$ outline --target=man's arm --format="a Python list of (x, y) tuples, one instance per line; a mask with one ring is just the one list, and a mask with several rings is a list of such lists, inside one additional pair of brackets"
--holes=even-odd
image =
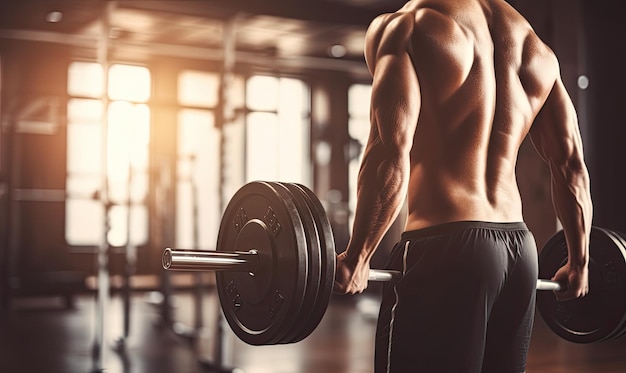
[(589, 238), (592, 220), (592, 205), (587, 167), (584, 160), (583, 150), (576, 112), (560, 78), (558, 78), (543, 107), (537, 116), (530, 131), (531, 139), (540, 155), (550, 167), (553, 201), (556, 213), (562, 224), (568, 247), (568, 263), (556, 273), (554, 279), (566, 283), (567, 289), (566, 294), (558, 294), (559, 299), (569, 299), (584, 296), (588, 291)]
[(414, 25), (413, 17), (395, 14), (375, 20), (367, 33), (365, 55), (370, 70), (373, 76), (371, 106), (371, 130), (362, 161), (358, 179), (357, 192), (357, 204), (352, 235), (346, 251), (338, 256), (337, 272), (334, 291), (341, 293), (359, 293), (366, 287), (370, 260), (379, 243), (398, 215), (406, 196), (410, 169), (410, 153), (419, 112), (421, 100), (417, 76), (410, 57), (407, 51)]

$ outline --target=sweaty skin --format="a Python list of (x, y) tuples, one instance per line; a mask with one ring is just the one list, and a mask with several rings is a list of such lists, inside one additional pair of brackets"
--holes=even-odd
[(554, 207), (564, 229), (569, 251), (569, 260), (553, 278), (566, 284), (567, 292), (558, 295), (561, 300), (584, 296), (588, 291), (588, 247), (592, 216), (589, 181), (575, 109), (561, 80), (558, 60), (549, 47), (542, 42), (525, 19), (504, 0), (412, 0), (395, 13), (381, 15), (372, 22), (366, 34), (365, 59), (373, 78), (371, 104), (371, 130), (359, 173), (354, 227), (347, 250), (338, 256), (335, 292), (340, 293), (357, 293), (366, 289), (370, 258), (406, 201), (409, 207), (405, 230), (413, 230), (448, 222), (473, 220), (495, 222), (523, 222), (522, 203), (517, 184), (515, 169), (519, 148), (528, 134), (540, 156), (549, 165)]

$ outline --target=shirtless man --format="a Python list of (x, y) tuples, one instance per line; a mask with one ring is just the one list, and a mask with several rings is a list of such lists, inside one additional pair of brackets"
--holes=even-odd
[(569, 250), (568, 263), (553, 277), (568, 287), (561, 299), (585, 296), (588, 291), (588, 246), (592, 215), (589, 182), (575, 110), (561, 80), (558, 61), (553, 52), (538, 37), (525, 19), (503, 0), (411, 0), (396, 13), (380, 15), (371, 24), (366, 35), (365, 56), (373, 81), (371, 104), (371, 131), (359, 173), (357, 206), (353, 231), (347, 250), (338, 256), (335, 291), (339, 293), (359, 293), (367, 286), (370, 257), (406, 201), (409, 205), (405, 231), (391, 254), (388, 268), (403, 272), (402, 278), (385, 286), (376, 336), (375, 372), (450, 372), (524, 372), (534, 313), (537, 272), (536, 241), (523, 222), (522, 204), (516, 181), (515, 167), (519, 148), (527, 133), (550, 169), (554, 208), (564, 228)]

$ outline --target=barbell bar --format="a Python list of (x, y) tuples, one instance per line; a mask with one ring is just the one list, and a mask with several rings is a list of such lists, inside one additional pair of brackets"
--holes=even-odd
[[(246, 252), (225, 252), (194, 250), (175, 250), (167, 247), (162, 254), (162, 265), (164, 269), (177, 271), (231, 271), (248, 272), (249, 276), (254, 276), (258, 268), (258, 252), (253, 249)], [(387, 282), (401, 277), (401, 271), (370, 269), (369, 274), (368, 281), (381, 282)], [(562, 286), (558, 281), (537, 279), (537, 290), (554, 291), (561, 291)]]
[[(224, 252), (193, 250), (174, 250), (170, 248), (166, 248), (162, 257), (162, 267), (167, 270), (190, 271), (231, 271), (248, 272), (249, 276), (254, 276), (258, 269), (258, 252), (252, 249), (247, 252)], [(401, 276), (401, 271), (383, 270), (371, 269), (369, 273), (368, 281), (374, 281), (385, 282)]]
[[(330, 223), (321, 203), (311, 190), (300, 184), (257, 181), (246, 184), (237, 191), (229, 202), (221, 219), (216, 251), (202, 251), (165, 249), (162, 258), (163, 268), (171, 270), (198, 271), (215, 271), (217, 289), (223, 313), (233, 332), (244, 342), (254, 345), (266, 345), (298, 342), (311, 334), (321, 320), (328, 306), (333, 289), (336, 256), (334, 239)], [(546, 324), (559, 336), (571, 342), (589, 343), (614, 339), (626, 334), (626, 239), (619, 233), (594, 226), (591, 231), (589, 272), (590, 292), (586, 297), (562, 302), (557, 301), (554, 292), (563, 290), (558, 282), (541, 279), (552, 277), (567, 260), (567, 247), (563, 230), (552, 236), (540, 251), (537, 290), (545, 290), (537, 294), (537, 307)], [(390, 281), (400, 277), (400, 272), (371, 269), (369, 281)]]

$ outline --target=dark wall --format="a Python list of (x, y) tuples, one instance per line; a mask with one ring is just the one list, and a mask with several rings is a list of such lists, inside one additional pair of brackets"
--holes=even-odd
[[(626, 12), (626, 1), (620, 0), (508, 0), (511, 4), (527, 18), (537, 33), (555, 52), (560, 62), (562, 78), (578, 112), (586, 159), (590, 173), (592, 197), (594, 204), (594, 215), (593, 224), (626, 233), (626, 219), (623, 215), (626, 208), (626, 193), (622, 186), (626, 181), (624, 161), (626, 161), (626, 122), (623, 111), (626, 106), (626, 96), (623, 91), (626, 84), (626, 71), (621, 57), (626, 39), (626, 27), (622, 19)], [(589, 87), (582, 91), (577, 85), (578, 76), (585, 74), (589, 79)], [(544, 212), (552, 206), (543, 205)]]
[(605, 0), (599, 1), (583, 0), (584, 33), (586, 50), (585, 55), (590, 83), (587, 93), (589, 138), (585, 139), (591, 148), (589, 161), (594, 205), (594, 224), (626, 233), (626, 190), (624, 186), (626, 182), (626, 121), (625, 117), (626, 97), (624, 90), (626, 83), (626, 74), (623, 57), (626, 38), (626, 27), (622, 19), (626, 12), (626, 3), (622, 0)]

